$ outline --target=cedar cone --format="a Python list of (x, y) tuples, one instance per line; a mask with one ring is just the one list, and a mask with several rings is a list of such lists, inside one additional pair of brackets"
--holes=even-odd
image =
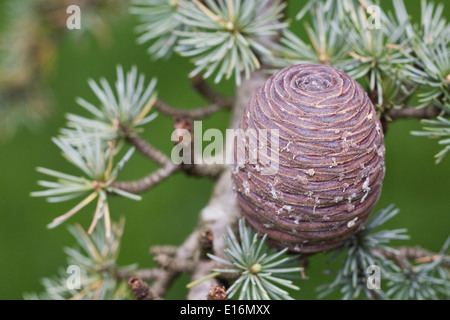
[[(267, 244), (276, 248), (288, 248), (291, 252), (314, 253), (335, 248), (363, 227), (379, 197), (385, 171), (384, 160), (385, 151), (382, 128), (373, 105), (363, 88), (343, 71), (327, 65), (301, 64), (288, 67), (271, 76), (253, 95), (241, 118), (240, 127), (246, 135), (244, 144), (234, 143), (234, 160), (233, 181), (240, 207), (249, 224), (260, 233), (268, 235)], [(270, 137), (270, 130), (277, 129), (279, 133), (278, 146), (269, 137), (261, 143), (261, 129), (266, 129)], [(274, 174), (264, 169), (271, 160), (278, 167)], [(256, 160), (249, 155), (256, 150), (260, 151), (265, 148), (269, 150), (264, 155), (259, 152)], [(275, 146), (275, 157), (268, 160), (271, 148)], [(257, 148), (252, 147), (251, 142), (256, 143)]]

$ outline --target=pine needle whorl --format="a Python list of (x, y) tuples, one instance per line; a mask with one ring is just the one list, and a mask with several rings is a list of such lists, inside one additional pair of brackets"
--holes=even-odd
[[(239, 165), (237, 160), (249, 155), (249, 143), (242, 147), (235, 144), (235, 165), (233, 176), (239, 204), (249, 224), (260, 233), (268, 235), (267, 244), (277, 248), (289, 248), (290, 252), (313, 253), (328, 250), (339, 246), (349, 237), (362, 228), (379, 197), (385, 170), (384, 161), (385, 150), (381, 125), (373, 105), (362, 87), (344, 72), (333, 67), (325, 65), (302, 64), (288, 67), (274, 74), (255, 92), (241, 118), (240, 127), (245, 132), (257, 132), (261, 129), (279, 129), (278, 166), (277, 174), (267, 175), (262, 172), (263, 163), (247, 161)], [(258, 139), (250, 134), (249, 139)]]

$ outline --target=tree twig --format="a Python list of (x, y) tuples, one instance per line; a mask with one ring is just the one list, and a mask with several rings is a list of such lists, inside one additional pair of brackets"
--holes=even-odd
[(170, 245), (161, 245), (163, 246), (157, 245), (159, 246), (152, 246), (150, 249), (150, 254), (155, 256), (158, 255), (162, 254), (169, 255), (174, 255), (177, 253), (178, 247)]
[(155, 261), (161, 268), (179, 273), (188, 273), (193, 269), (194, 265), (193, 265), (192, 261), (183, 259), (183, 260), (178, 259), (174, 257), (167, 255), (161, 254), (153, 257)]
[(207, 178), (214, 180), (218, 179), (218, 178), (221, 174), (223, 171), (227, 170), (227, 166), (223, 164), (195, 164), (193, 165), (189, 165), (183, 166), (182, 170), (188, 175)]
[(145, 156), (150, 159), (163, 166), (164, 166), (171, 162), (170, 158), (154, 147), (148, 143), (148, 142), (137, 135), (129, 135), (126, 137), (126, 141), (135, 147), (137, 151), (138, 151)]
[(129, 271), (123, 271), (119, 270), (115, 272), (115, 277), (120, 280), (123, 279), (128, 279), (133, 276), (139, 277), (140, 279), (147, 280), (153, 280), (159, 278), (162, 274), (162, 270), (158, 268), (153, 268), (151, 269), (145, 269)]
[(386, 115), (393, 120), (409, 118), (422, 119), (432, 119), (438, 116), (442, 111), (442, 110), (435, 106), (430, 106), (422, 108), (410, 107), (399, 109), (390, 109), (386, 111)]
[[(194, 261), (198, 251), (198, 231), (194, 230), (191, 234), (180, 247), (178, 247), (174, 257), (180, 261)], [(181, 272), (169, 269), (161, 269), (163, 272), (161, 276), (154, 281), (151, 287), (152, 292), (160, 296), (164, 296), (174, 280), (175, 280), (180, 273)]]
[(155, 108), (159, 110), (162, 113), (175, 119), (182, 119), (186, 118), (191, 119), (202, 119), (207, 117), (213, 114), (218, 111), (223, 109), (229, 106), (229, 104), (226, 100), (222, 103), (214, 103), (210, 105), (205, 107), (187, 110), (178, 109), (171, 106), (161, 100), (157, 100), (155, 104)]
[(185, 168), (182, 166), (173, 164), (171, 161), (164, 166), (160, 168), (141, 179), (133, 181), (114, 181), (111, 186), (128, 192), (138, 194), (143, 193), (149, 190), (165, 180), (175, 173), (181, 171), (183, 171), (192, 176), (209, 178), (215, 180), (219, 177), (222, 172), (226, 170), (226, 166), (222, 165), (193, 165)]
[(164, 167), (162, 167), (143, 178), (135, 181), (127, 181), (121, 182), (117, 181), (112, 183), (112, 187), (114, 187), (128, 192), (137, 194), (146, 192), (148, 190), (154, 187), (169, 177), (173, 174), (180, 170), (180, 166), (176, 165), (169, 161)]
[(376, 251), (387, 259), (394, 261), (402, 270), (408, 270), (408, 264), (406, 258), (398, 252), (381, 249), (377, 249)]
[[(434, 106), (428, 106), (423, 108), (419, 108), (411, 106), (412, 107), (407, 107), (400, 109), (389, 109), (384, 112), (380, 119), (383, 128), (383, 132), (386, 133), (388, 129), (391, 122), (400, 119), (432, 119), (439, 115), (442, 111), (438, 107)], [(375, 97), (371, 100), (374, 101)]]
[[(416, 263), (426, 263), (438, 260), (443, 257), (441, 255), (419, 247), (407, 247), (405, 246), (396, 248), (395, 247), (396, 251), (390, 251), (382, 249), (378, 249), (377, 252), (381, 254), (386, 258), (394, 261), (398, 266), (404, 270), (408, 267), (405, 265), (405, 261), (412, 261)], [(443, 264), (446, 268), (450, 268), (450, 257), (446, 256)]]
[[(187, 298), (189, 300), (204, 300), (208, 298), (208, 293), (211, 287), (217, 287), (222, 286), (216, 278), (211, 278), (200, 283), (190, 288)], [(196, 267), (193, 271), (191, 281), (193, 281), (204, 278), (207, 275), (211, 273), (211, 270), (215, 264), (214, 265), (214, 261), (208, 260), (199, 260), (196, 265)]]
[(231, 102), (226, 103), (228, 99), (217, 92), (206, 82), (202, 75), (199, 74), (191, 78), (191, 83), (193, 88), (200, 94), (211, 102), (216, 103), (221, 105), (226, 104), (231, 105)]

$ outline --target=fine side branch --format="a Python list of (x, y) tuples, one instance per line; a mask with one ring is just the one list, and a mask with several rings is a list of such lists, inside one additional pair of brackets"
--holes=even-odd
[[(405, 265), (405, 261), (411, 261), (415, 263), (428, 263), (442, 258), (441, 255), (419, 247), (406, 247), (404, 246), (396, 248), (396, 251), (390, 251), (382, 249), (378, 249), (377, 251), (386, 258), (394, 261), (398, 266), (404, 270), (407, 270), (407, 266)], [(446, 256), (444, 258), (443, 264), (446, 268), (450, 268), (450, 257)]]
[(155, 104), (156, 109), (162, 113), (176, 120), (181, 119), (193, 119), (193, 120), (205, 118), (217, 112), (230, 106), (230, 100), (224, 100), (221, 102), (217, 102), (205, 107), (188, 110), (184, 110), (175, 108), (169, 105), (161, 100), (157, 100)]
[(432, 119), (438, 116), (442, 111), (442, 110), (435, 106), (427, 106), (429, 107), (420, 108), (410, 107), (399, 109), (389, 109), (386, 113), (387, 117), (388, 116), (393, 120), (410, 118), (417, 119)]
[(148, 190), (154, 187), (169, 177), (173, 174), (181, 169), (181, 166), (176, 165), (169, 161), (167, 164), (153, 172), (141, 179), (135, 181), (113, 182), (112, 187), (120, 189), (128, 192), (137, 194), (146, 192)]
[(165, 166), (172, 162), (169, 157), (168, 157), (160, 151), (148, 143), (148, 142), (137, 135), (130, 135), (126, 137), (126, 141), (135, 147), (137, 151), (138, 151), (149, 159), (154, 161), (160, 165)]
[(218, 104), (221, 105), (226, 104), (226, 103), (228, 99), (216, 91), (204, 80), (203, 76), (199, 74), (191, 78), (191, 84), (194, 89), (200, 94), (212, 103)]

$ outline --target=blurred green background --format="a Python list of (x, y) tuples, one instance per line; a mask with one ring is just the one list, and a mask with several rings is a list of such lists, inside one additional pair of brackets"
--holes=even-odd
[[(98, 79), (103, 76), (111, 82), (115, 80), (115, 66), (121, 63), (127, 71), (133, 64), (148, 77), (157, 77), (159, 97), (171, 104), (183, 108), (193, 108), (207, 103), (191, 90), (187, 74), (193, 66), (186, 60), (175, 56), (169, 61), (152, 62), (146, 52), (146, 46), (136, 45), (136, 35), (133, 30), (137, 23), (135, 16), (124, 14), (108, 23), (112, 42), (100, 43), (89, 31), (77, 36), (75, 29), (58, 41), (58, 55), (50, 76), (49, 85), (56, 101), (51, 110), (51, 115), (40, 128), (33, 130), (22, 130), (12, 139), (0, 146), (0, 299), (22, 299), (24, 292), (41, 292), (40, 278), (54, 275), (59, 267), (67, 267), (62, 247), (74, 245), (74, 241), (64, 225), (53, 230), (46, 230), (46, 224), (70, 208), (71, 203), (50, 204), (41, 198), (30, 198), (29, 193), (39, 189), (35, 182), (43, 177), (34, 170), (37, 165), (67, 172), (77, 173), (60, 155), (59, 150), (50, 140), (65, 123), (64, 114), (68, 112), (83, 113), (74, 100), (79, 96), (89, 101), (96, 101), (87, 83), (88, 78)], [(437, 251), (448, 236), (450, 228), (450, 156), (436, 166), (433, 157), (439, 150), (438, 142), (411, 136), (409, 131), (421, 129), (420, 123), (413, 119), (392, 124), (386, 136), (386, 174), (381, 198), (375, 210), (382, 209), (393, 202), (401, 213), (387, 224), (388, 228), (407, 228), (412, 239), (401, 244), (422, 246)], [(123, 214), (127, 218), (119, 262), (123, 265), (137, 263), (144, 268), (155, 265), (148, 253), (149, 246), (157, 244), (180, 244), (195, 226), (199, 212), (208, 201), (212, 185), (210, 181), (186, 177), (180, 174), (145, 194), (141, 202), (117, 198), (111, 200), (112, 216), (115, 221)], [(323, 272), (328, 256), (318, 255), (313, 257), (306, 273), (308, 280), (297, 281), (303, 290), (293, 295), (297, 299), (316, 299), (315, 287), (330, 280)], [(170, 136), (173, 122), (161, 115), (147, 126), (143, 136), (168, 154), (171, 149)], [(139, 178), (155, 168), (137, 153), (124, 169), (121, 180)], [(170, 291), (168, 299), (184, 299), (186, 292), (184, 286), (189, 280), (187, 276), (182, 276)], [(228, 117), (227, 112), (222, 112), (204, 122), (204, 128), (226, 128)], [(88, 228), (92, 215), (93, 208), (78, 213), (71, 221)], [(406, 1), (410, 13), (416, 20), (420, 14), (420, 1)], [(288, 15), (293, 18), (302, 5), (302, 1), (290, 0)], [(218, 89), (228, 95), (233, 93), (233, 84), (227, 82)], [(302, 23), (294, 22), (293, 29), (298, 34), (302, 34)], [(0, 2), (0, 12), (4, 12), (4, 2)], [(386, 1), (382, 1), (383, 8), (390, 8)], [(449, 18), (449, 3), (445, 3)]]

